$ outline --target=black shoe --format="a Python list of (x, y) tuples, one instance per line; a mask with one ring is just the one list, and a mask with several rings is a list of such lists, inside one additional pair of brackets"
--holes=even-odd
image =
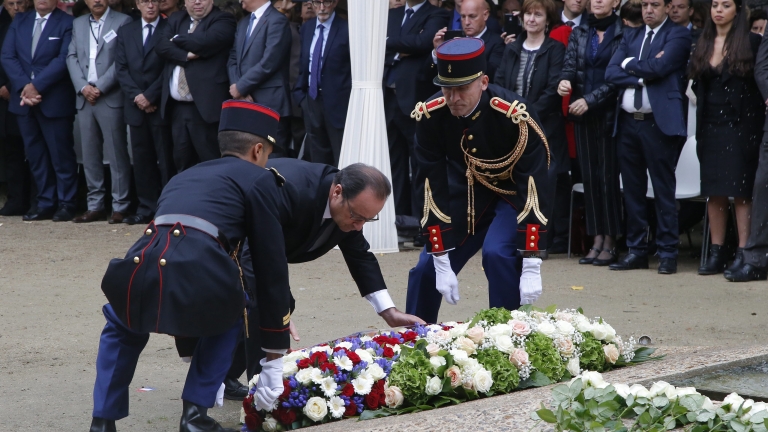
[(416, 236), (415, 235), (413, 242), (413, 246), (416, 248), (421, 248), (425, 246), (426, 244), (426, 237), (420, 234)]
[(137, 214), (123, 218), (123, 222), (129, 225), (133, 225), (137, 224), (144, 225), (149, 224), (153, 219), (149, 216)]
[(23, 221), (37, 221), (48, 220), (54, 216), (55, 210), (52, 208), (48, 209), (33, 209), (28, 213), (23, 216)]
[(208, 408), (203, 407), (187, 401), (183, 399), (183, 412), (180, 421), (179, 432), (236, 432), (234, 429), (224, 428), (215, 420), (207, 415)]
[(23, 206), (11, 203), (6, 202), (6, 204), (0, 210), (0, 216), (22, 216), (27, 212)]
[(768, 273), (765, 269), (756, 267), (748, 263), (742, 265), (739, 269), (732, 271), (728, 270), (724, 275), (726, 279), (732, 282), (744, 282), (768, 279)]
[(661, 258), (658, 269), (658, 274), (675, 274), (677, 271), (677, 262), (676, 258)]
[(610, 270), (624, 270), (645, 269), (649, 268), (648, 260), (648, 256), (641, 256), (633, 253), (629, 253), (617, 262), (609, 265)]
[(595, 257), (586, 257), (582, 258), (577, 262), (581, 265), (587, 265), (592, 264), (601, 251), (600, 249), (597, 249), (593, 247), (589, 249), (591, 250), (589, 251), (594, 251), (598, 253)]
[(743, 248), (737, 248), (735, 255), (734, 260), (731, 265), (725, 270), (728, 271), (733, 272), (738, 270), (739, 269), (743, 266), (745, 262), (744, 261)]
[(92, 421), (91, 428), (90, 426), (89, 432), (116, 432), (115, 420), (109, 420), (101, 418), (94, 417)]
[(595, 266), (607, 266), (614, 263), (618, 262), (618, 253), (616, 248), (611, 249), (605, 249), (604, 251), (608, 252), (612, 256), (607, 259), (601, 259), (595, 258), (592, 264)]
[(225, 378), (224, 383), (225, 387), (224, 392), (224, 398), (230, 400), (234, 400), (241, 401), (248, 395), (249, 389), (247, 386), (241, 384), (238, 380), (230, 378)]
[(58, 209), (53, 216), (52, 220), (55, 222), (66, 222), (71, 221), (75, 216), (75, 212), (73, 208), (63, 205)]
[(706, 262), (698, 270), (698, 275), (712, 275), (723, 272), (726, 266), (726, 259), (723, 247), (720, 245), (712, 244), (709, 249), (709, 256)]

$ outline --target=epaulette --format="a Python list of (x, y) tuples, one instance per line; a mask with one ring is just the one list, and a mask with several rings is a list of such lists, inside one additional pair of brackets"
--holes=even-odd
[(418, 102), (413, 110), (410, 115), (412, 119), (413, 118), (417, 121), (421, 121), (422, 115), (429, 119), (430, 117), (430, 112), (445, 106), (447, 102), (445, 97), (439, 97), (427, 102)]
[(526, 122), (530, 119), (530, 115), (526, 110), (526, 105), (517, 101), (510, 103), (498, 97), (493, 97), (490, 102), (491, 107), (496, 110), (505, 114), (507, 118), (510, 118), (516, 125), (522, 121)]
[(267, 169), (274, 175), (276, 182), (279, 187), (282, 187), (285, 183), (286, 181), (284, 177), (279, 173), (277, 169), (271, 167)]

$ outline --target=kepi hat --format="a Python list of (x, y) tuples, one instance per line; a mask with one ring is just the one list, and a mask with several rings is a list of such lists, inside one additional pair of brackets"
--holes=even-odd
[(277, 147), (282, 148), (276, 141), (278, 127), (280, 116), (277, 112), (265, 106), (255, 103), (242, 100), (228, 100), (222, 103), (222, 109), (220, 117), (219, 132), (224, 131), (237, 131), (244, 132), (263, 137)]
[(486, 73), (486, 57), (484, 53), (484, 42), (478, 38), (469, 38), (465, 37), (452, 39), (443, 43), (435, 50), (437, 59), (438, 75), (434, 78), (433, 83), (438, 86), (443, 87), (454, 87), (468, 84), (481, 77)]

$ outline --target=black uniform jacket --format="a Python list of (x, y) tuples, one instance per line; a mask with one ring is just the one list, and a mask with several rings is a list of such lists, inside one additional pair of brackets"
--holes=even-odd
[[(436, 94), (421, 109), (429, 109), (429, 114), (414, 115), (417, 121), (415, 152), (416, 162), (415, 183), (424, 190), (424, 210), (422, 222), (424, 233), (430, 240), (427, 244), (428, 252), (443, 252), (461, 244), (483, 218), (493, 214), (493, 205), (499, 197), (510, 203), (518, 211), (518, 226), (509, 228), (518, 230), (517, 241), (519, 250), (545, 250), (547, 216), (541, 210), (549, 208), (546, 202), (550, 197), (548, 180), (549, 150), (532, 125), (523, 121), (515, 125), (511, 118), (519, 118), (521, 103), (528, 106), (527, 102), (515, 93), (490, 83), (474, 111), (467, 117), (459, 118), (452, 115), (441, 93)], [(481, 167), (476, 170), (489, 175), (484, 178), (491, 187), (515, 193), (502, 195), (474, 179), (474, 198), (468, 195), (468, 157), (479, 158), (495, 165), (509, 160), (510, 155), (520, 157), (514, 164), (511, 176), (492, 177), (508, 169), (509, 165), (503, 168)], [(524, 146), (517, 146), (521, 126), (527, 129), (528, 136)], [(539, 125), (538, 116), (531, 110), (527, 110), (530, 119)], [(474, 201), (475, 219), (472, 224), (469, 209)], [(518, 109), (509, 119), (506, 113), (514, 110)], [(514, 155), (515, 150), (522, 154)]]
[(194, 216), (213, 224), (221, 235), (216, 238), (195, 229), (178, 225), (155, 226), (153, 222), (123, 260), (113, 260), (102, 282), (102, 288), (117, 314), (129, 328), (139, 332), (153, 332), (184, 336), (205, 336), (219, 333), (231, 327), (243, 314), (245, 303), (238, 266), (230, 256), (246, 237), (252, 251), (251, 263), (258, 276), (252, 292), (258, 305), (261, 346), (270, 349), (289, 349), (290, 295), (286, 257), (280, 222), (279, 203), (281, 199), (278, 184), (283, 181), (272, 172), (235, 157), (225, 157), (202, 163), (173, 177), (164, 189), (158, 203), (155, 220), (164, 215), (178, 214)]

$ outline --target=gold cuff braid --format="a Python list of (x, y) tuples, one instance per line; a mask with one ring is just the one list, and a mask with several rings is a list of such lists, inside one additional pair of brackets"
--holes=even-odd
[(528, 194), (526, 203), (523, 210), (518, 214), (517, 219), (518, 225), (533, 211), (536, 216), (543, 225), (547, 225), (548, 219), (543, 214), (540, 209), (537, 191), (533, 176), (529, 176), (528, 187)]
[(426, 226), (429, 216), (430, 211), (434, 213), (437, 218), (441, 221), (447, 224), (451, 224), (451, 218), (441, 211), (439, 209), (433, 199), (432, 194), (431, 188), (429, 184), (429, 180), (428, 177), (425, 181), (425, 194), (424, 201), (423, 216), (421, 220), (421, 225), (422, 227)]

